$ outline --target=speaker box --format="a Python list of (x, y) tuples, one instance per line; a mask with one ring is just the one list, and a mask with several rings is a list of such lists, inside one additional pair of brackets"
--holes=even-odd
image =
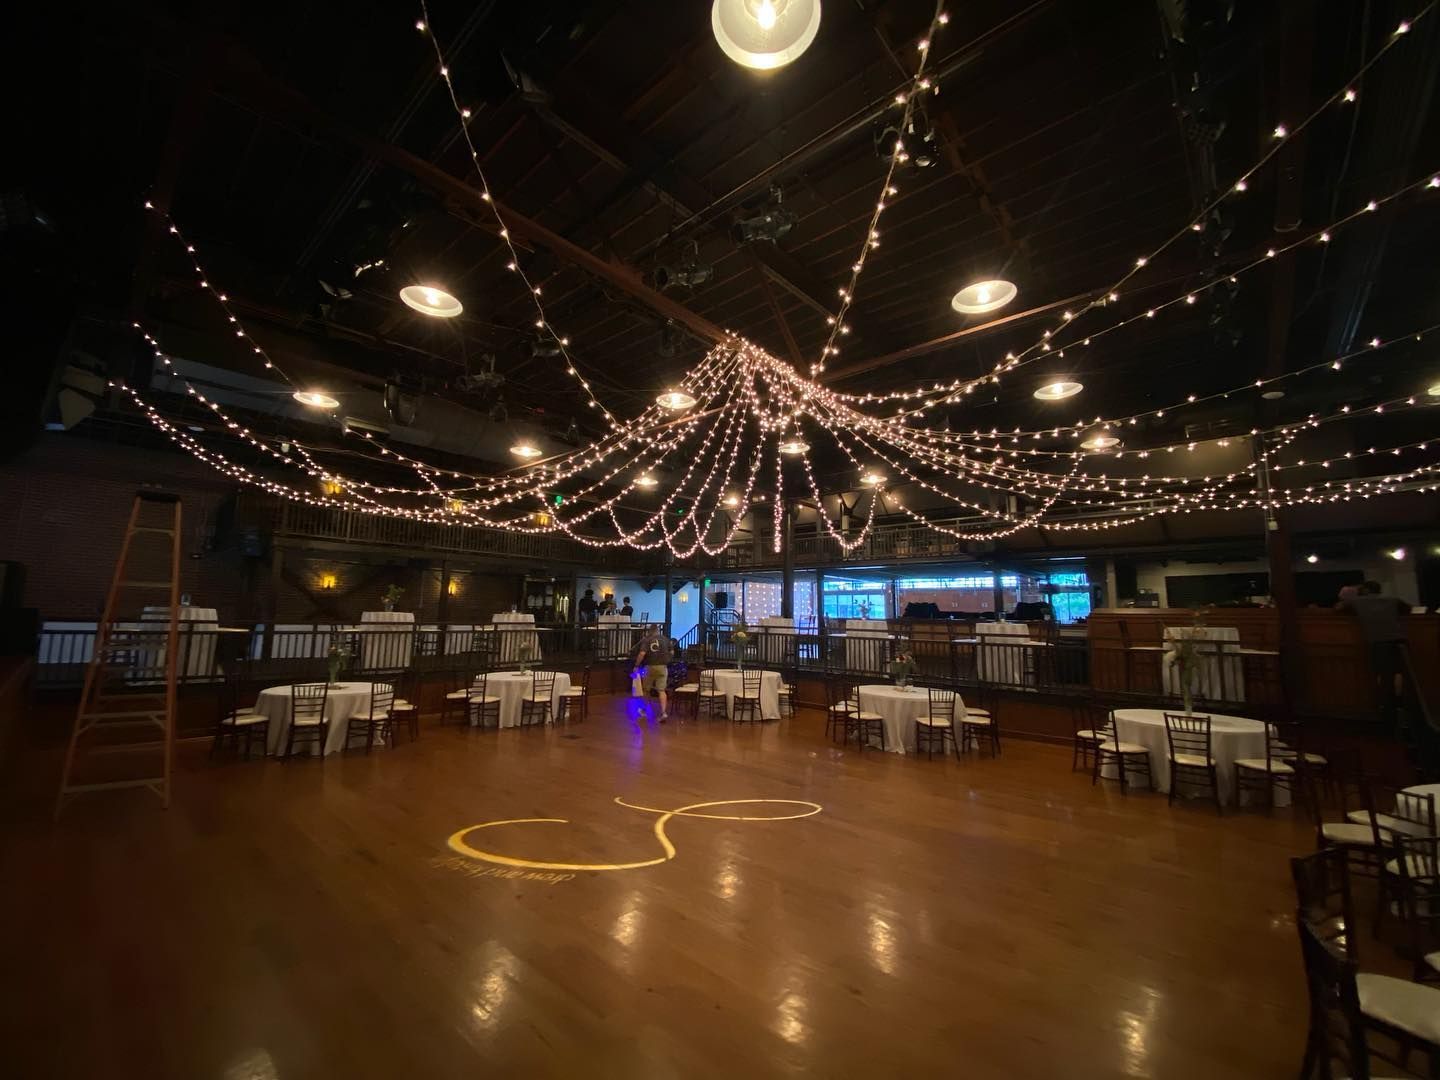
[(729, 607), (729, 594), (723, 591), (719, 591), (713, 594), (713, 605), (717, 610)]
[(19, 562), (9, 561), (0, 561), (0, 609), (16, 608), (20, 607), (23, 597), (25, 578), (25, 566)]
[(1116, 562), (1116, 584), (1117, 600), (1136, 598), (1138, 592), (1138, 585), (1136, 567), (1132, 564)]

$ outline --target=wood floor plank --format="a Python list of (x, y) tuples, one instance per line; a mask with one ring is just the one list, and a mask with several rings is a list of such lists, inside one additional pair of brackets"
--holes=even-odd
[[(998, 760), (924, 760), (832, 746), (817, 713), (766, 726), (634, 722), (621, 701), (599, 698), (583, 725), (480, 733), (427, 725), (419, 742), (319, 761), (210, 763), (198, 752), (183, 753), (171, 810), (129, 795), (79, 799), (51, 826), (39, 787), (9, 805), (0, 831), (2, 966), (16, 988), (0, 1018), (13, 1076), (267, 1077), (696, 1076), (1273, 1077), (1297, 1070), (1305, 1013), (1285, 859), (1310, 847), (1311, 832), (1287, 812), (1227, 814), (1100, 786), (1069, 770), (1069, 749), (1011, 740)], [(640, 870), (541, 874), (462, 857), (446, 847), (454, 831), (496, 819), (567, 818), (571, 823), (479, 829), (486, 850), (549, 862), (618, 863), (659, 857), (654, 815), (616, 805), (616, 796), (653, 809), (728, 799), (811, 800), (823, 812), (793, 821), (668, 820), (675, 858)]]

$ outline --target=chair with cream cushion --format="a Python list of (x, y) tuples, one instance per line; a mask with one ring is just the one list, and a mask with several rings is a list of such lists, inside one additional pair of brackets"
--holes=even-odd
[(557, 696), (560, 716), (568, 720), (584, 721), (588, 716), (588, 708), (591, 672), (591, 666), (587, 664), (580, 674), (578, 684), (572, 680), (572, 685), (563, 693)]
[(421, 689), (416, 672), (409, 669), (396, 672), (392, 680), (397, 694), (392, 704), (390, 731), (392, 745), (397, 734), (402, 728), (408, 732), (409, 737), (412, 741), (419, 738), (420, 707), (418, 703)]
[(952, 688), (928, 687), (928, 709), (925, 714), (917, 716), (915, 732), (917, 753), (923, 750), (932, 759), (937, 741), (943, 757), (946, 741), (949, 741), (958, 760), (961, 754), (954, 733), (955, 711), (963, 706)]
[(741, 673), (741, 690), (731, 696), (732, 719), (736, 722), (760, 722), (764, 719), (761, 707), (761, 692), (764, 672), (756, 668), (746, 668)]
[(328, 738), (328, 721), (324, 712), (328, 695), (328, 684), (322, 682), (317, 684), (296, 684), (291, 686), (290, 719), (285, 752), (282, 759), (289, 759), (298, 743), (315, 741), (321, 748), (322, 754)]
[(489, 673), (481, 671), (465, 690), (466, 698), (465, 713), (468, 726), (484, 728), (486, 720), (492, 718), (497, 729), (500, 721), (501, 699), (497, 694), (489, 693), (488, 681)]
[[(1318, 777), (1311, 770), (1301, 765), (1296, 774), (1306, 811), (1316, 827), (1316, 849), (1321, 852), (1334, 849), (1342, 851), (1352, 872), (1371, 877), (1378, 873), (1378, 855), (1383, 850), (1378, 831), (1373, 822), (1373, 799), (1367, 782), (1358, 768), (1342, 773), (1333, 787), (1339, 801), (1338, 813), (1341, 820), (1326, 820), (1325, 809), (1321, 802)], [(1366, 816), (1359, 822), (1351, 819), (1350, 808), (1353, 804), (1361, 806)]]
[(1293, 798), (1296, 767), (1295, 758), (1284, 756), (1273, 725), (1266, 723), (1265, 728), (1265, 755), (1260, 758), (1238, 758), (1234, 760), (1235, 776), (1235, 801), (1238, 807), (1244, 790), (1262, 790), (1266, 793), (1267, 807), (1273, 811), (1275, 804), (1275, 791), (1277, 786), (1283, 787)]
[(383, 743), (388, 740), (393, 748), (393, 735), (391, 729), (391, 711), (396, 697), (393, 683), (377, 681), (371, 683), (371, 693), (367, 702), (346, 721), (345, 749), (349, 749), (352, 740), (358, 733), (366, 737), (366, 753), (372, 752), (377, 735)]
[(1097, 783), (1109, 765), (1116, 768), (1122, 795), (1128, 794), (1129, 774), (1134, 773), (1143, 776), (1146, 787), (1153, 788), (1153, 778), (1148, 748), (1140, 744), (1120, 741), (1112, 710), (1105, 717), (1104, 737), (1096, 744), (1092, 786)]
[(234, 671), (227, 672), (220, 694), (219, 711), (210, 753), (213, 758), (228, 739), (230, 752), (239, 752), (242, 736), (244, 741), (243, 755), (248, 758), (252, 744), (258, 743), (263, 755), (268, 737), (268, 717), (256, 712), (252, 706), (241, 704), (243, 675), (238, 662)]
[(443, 698), (439, 721), (441, 726), (445, 725), (456, 710), (463, 716), (469, 696), (469, 688), (479, 675), (472, 676), (462, 671), (451, 670), (446, 676), (446, 691)]
[(833, 740), (834, 733), (838, 731), (844, 734), (846, 719), (850, 712), (860, 710), (854, 685), (849, 679), (841, 676), (832, 676), (826, 679), (827, 707), (827, 717), (825, 734)]
[(718, 686), (716, 677), (717, 669), (708, 665), (702, 670), (697, 692), (696, 715), (711, 718), (725, 718), (725, 692)]
[(1419, 982), (1440, 980), (1440, 838), (1433, 836), (1414, 837), (1391, 833), (1392, 842), (1382, 869), (1394, 884), (1393, 891), (1400, 918), (1407, 928), (1409, 951), (1413, 966), (1412, 977)]
[(1081, 696), (1073, 702), (1071, 710), (1072, 730), (1072, 772), (1081, 767), (1088, 769), (1093, 767), (1098, 745), (1106, 739), (1109, 710), (1095, 699)]
[(552, 713), (554, 690), (557, 674), (553, 671), (538, 671), (533, 672), (531, 689), (520, 697), (520, 726), (543, 725), (550, 720)]
[(992, 758), (1000, 754), (1000, 736), (998, 720), (994, 713), (995, 701), (984, 687), (976, 687), (973, 694), (980, 704), (976, 706), (957, 695), (956, 710), (962, 714), (958, 741), (960, 753), (968, 752), (973, 744), (978, 755), (981, 745), (988, 745)]
[(1181, 783), (1208, 788), (1218, 813), (1223, 812), (1220, 798), (1217, 766), (1212, 752), (1211, 719), (1209, 715), (1179, 714), (1166, 711), (1164, 717), (1168, 750), (1168, 758), (1171, 772), (1168, 800), (1172, 805)]

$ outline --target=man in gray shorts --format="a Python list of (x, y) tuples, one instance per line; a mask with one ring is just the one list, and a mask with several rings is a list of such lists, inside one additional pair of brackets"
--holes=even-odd
[(660, 705), (659, 723), (668, 720), (667, 674), (670, 657), (669, 640), (660, 625), (652, 625), (646, 629), (638, 644), (633, 670), (640, 674), (642, 682), (642, 694), (647, 700), (651, 690), (658, 690)]

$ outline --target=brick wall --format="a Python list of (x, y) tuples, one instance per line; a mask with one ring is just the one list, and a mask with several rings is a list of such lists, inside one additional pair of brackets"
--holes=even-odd
[[(64, 433), (52, 433), (16, 459), (0, 464), (0, 558), (25, 565), (24, 605), (39, 608), (43, 618), (95, 618), (102, 609), (135, 491), (142, 485), (157, 485), (182, 497), (181, 589), (199, 606), (217, 608), (221, 622), (263, 621), (268, 608), (272, 577), (269, 559), (247, 558), (236, 551), (206, 552), (219, 510), (235, 489), (230, 480), (184, 455), (113, 444)], [(332, 556), (287, 550), (277, 601), (277, 622), (356, 622), (362, 611), (380, 609), (385, 587), (393, 582), (406, 590), (398, 607), (415, 612), (419, 621), (434, 621), (438, 615), (441, 571), (413, 565), (408, 558), (338, 553)], [(497, 611), (507, 611), (517, 600), (522, 575), (456, 571), (448, 615), (451, 622), (481, 621)], [(130, 569), (138, 576), (168, 576), (165, 566), (138, 562)], [(326, 574), (334, 578), (333, 587), (324, 588)]]

